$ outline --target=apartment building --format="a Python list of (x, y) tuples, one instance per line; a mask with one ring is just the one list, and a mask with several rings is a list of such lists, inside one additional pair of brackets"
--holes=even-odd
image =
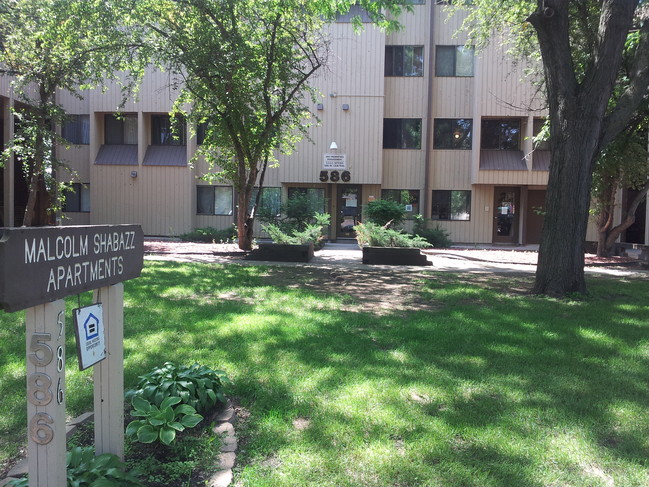
[[(447, 230), (455, 243), (533, 244), (539, 242), (550, 158), (547, 145), (532, 143), (547, 114), (537, 87), (524, 76), (525, 61), (511, 59), (498, 41), (480, 54), (465, 46), (466, 38), (458, 33), (462, 17), (448, 18), (440, 2), (419, 0), (400, 20), (405, 29), (388, 35), (368, 24), (362, 33), (355, 33), (347, 15), (327, 27), (331, 38), (330, 66), (312, 81), (323, 95), (311, 108), (320, 122), (311, 129), (311, 141), (303, 140), (292, 155), (280, 157), (279, 166), (267, 170), (263, 204), (275, 207), (294, 192), (306, 193), (321, 202), (323, 210), (332, 214), (331, 240), (353, 238), (353, 225), (363, 219), (363, 207), (372, 200), (388, 198), (401, 202), (409, 215), (421, 214)], [(176, 96), (167, 73), (150, 72), (145, 79), (138, 100), (129, 101), (118, 118), (115, 111), (121, 99), (118, 89), (89, 93), (83, 101), (60, 92), (59, 99), (73, 119), (61, 131), (75, 146), (59, 153), (75, 171), (75, 193), (68, 196), (62, 224), (93, 224), (140, 223), (146, 236), (174, 236), (201, 227), (227, 228), (235, 222), (235, 195), (231, 185), (202, 181), (206, 168), (200, 161), (190, 164), (201, 142), (201, 131), (188, 130), (178, 139), (171, 137), (169, 112)], [(9, 164), (2, 175), (4, 225), (17, 225), (26, 189), (18, 169)], [(0, 82), (4, 141), (14, 134), (8, 108), (12, 102), (7, 81)], [(628, 233), (629, 241), (649, 242), (646, 211)], [(620, 194), (620, 208), (625, 204), (626, 193)], [(589, 239), (596, 239), (593, 227), (589, 230)]]

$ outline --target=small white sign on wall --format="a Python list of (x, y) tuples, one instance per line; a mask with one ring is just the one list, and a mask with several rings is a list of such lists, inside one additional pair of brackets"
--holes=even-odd
[(343, 170), (347, 169), (346, 154), (339, 154), (325, 153), (323, 161), (323, 170)]
[(101, 302), (93, 305), (73, 310), (74, 326), (75, 331), (80, 371), (96, 364), (106, 358), (105, 337), (103, 319), (103, 310)]

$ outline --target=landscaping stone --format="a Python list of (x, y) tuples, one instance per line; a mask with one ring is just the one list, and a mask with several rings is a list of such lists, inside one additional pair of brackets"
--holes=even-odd
[(229, 422), (224, 422), (214, 427), (213, 431), (217, 434), (222, 435), (224, 434), (229, 435), (234, 435), (234, 429), (233, 425)]
[(28, 473), (28, 459), (24, 458), (17, 463), (8, 473), (8, 477), (22, 477)]
[(219, 466), (222, 470), (231, 469), (233, 468), (236, 460), (236, 454), (233, 452), (224, 452), (219, 455)]
[(236, 413), (233, 407), (229, 406), (217, 415), (213, 420), (218, 423), (228, 422), (232, 423), (236, 422)]
[(229, 470), (224, 470), (217, 473), (210, 479), (207, 485), (210, 487), (226, 487), (232, 482), (233, 478), (233, 474), (231, 469), (227, 469)]

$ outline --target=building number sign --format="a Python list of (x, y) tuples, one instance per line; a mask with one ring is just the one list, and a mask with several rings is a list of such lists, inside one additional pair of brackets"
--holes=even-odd
[[(46, 367), (56, 360), (56, 372), (58, 376), (56, 382), (47, 374), (43, 372), (33, 372), (27, 379), (27, 400), (35, 406), (48, 406), (54, 399), (59, 406), (64, 400), (64, 391), (61, 385), (61, 374), (65, 367), (65, 354), (62, 342), (64, 327), (64, 313), (60, 312), (57, 322), (59, 332), (54, 344), (56, 352), (52, 347), (52, 333), (35, 332), (30, 337), (28, 359), (36, 367)], [(53, 419), (50, 415), (44, 412), (36, 412), (29, 422), (29, 433), (32, 440), (39, 445), (45, 445), (51, 442), (54, 436)]]
[(319, 180), (322, 182), (329, 182), (327, 181), (336, 182), (340, 181), (345, 182), (349, 182), (351, 179), (351, 173), (347, 170), (340, 172), (337, 170), (333, 170), (331, 171), (321, 170)]

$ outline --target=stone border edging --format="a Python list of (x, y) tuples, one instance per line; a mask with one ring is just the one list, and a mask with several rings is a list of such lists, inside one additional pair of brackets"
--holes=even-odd
[[(208, 487), (228, 487), (233, 479), (233, 475), (232, 468), (234, 467), (236, 459), (236, 452), (238, 448), (238, 441), (235, 434), (234, 425), (237, 421), (237, 416), (233, 406), (230, 400), (228, 400), (224, 409), (217, 413), (212, 420), (216, 425), (212, 431), (221, 437), (221, 444), (218, 467), (220, 470), (213, 475), (207, 482)], [(6, 478), (0, 480), (0, 487), (4, 486), (10, 481), (22, 477), (28, 473), (28, 462), (27, 458), (23, 458), (9, 471)], [(94, 419), (94, 412), (87, 412), (74, 419), (67, 423), (66, 428), (66, 437), (69, 438), (76, 432), (79, 426)]]

